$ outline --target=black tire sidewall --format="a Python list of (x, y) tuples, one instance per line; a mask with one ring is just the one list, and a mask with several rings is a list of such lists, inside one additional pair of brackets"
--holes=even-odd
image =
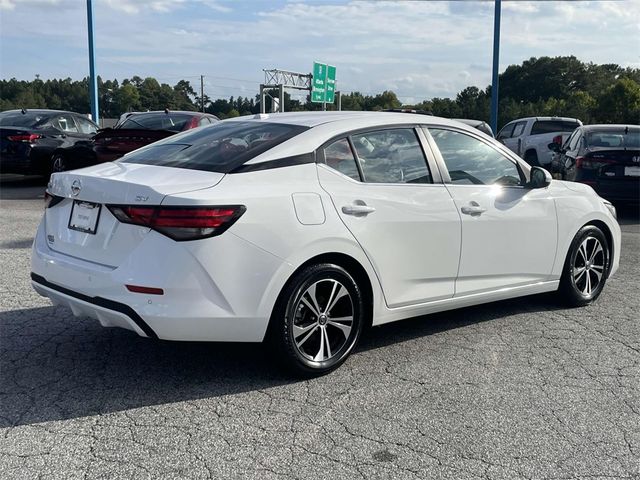
[[(561, 280), (561, 291), (563, 295), (567, 296), (566, 300), (570, 303), (577, 306), (588, 305), (597, 299), (603, 290), (609, 272), (610, 258), (610, 248), (607, 239), (601, 230), (597, 226), (589, 225), (582, 228), (576, 235), (573, 240), (566, 259)], [(602, 278), (596, 289), (588, 296), (583, 295), (576, 286), (573, 276), (573, 269), (578, 251), (580, 245), (589, 237), (597, 239), (603, 247), (604, 251), (604, 269)]]
[[(359, 339), (364, 325), (364, 308), (362, 292), (354, 278), (343, 268), (337, 265), (328, 263), (314, 265), (306, 268), (295, 275), (284, 290), (280, 308), (276, 311), (273, 320), (275, 322), (276, 346), (283, 355), (286, 366), (300, 373), (315, 374), (328, 373), (342, 364), (353, 350)], [(336, 279), (348, 290), (352, 303), (354, 319), (352, 329), (345, 345), (340, 349), (340, 353), (325, 361), (321, 362), (311, 361), (301, 354), (295, 344), (293, 336), (293, 323), (295, 316), (295, 309), (301, 296), (312, 284), (325, 279)]]
[[(53, 173), (57, 173), (61, 172), (66, 171), (67, 167), (66, 162), (64, 155), (60, 153), (57, 153), (52, 156), (51, 165), (51, 172)], [(55, 165), (56, 159), (57, 159), (60, 158), (61, 162), (63, 168), (60, 170), (56, 170)]]

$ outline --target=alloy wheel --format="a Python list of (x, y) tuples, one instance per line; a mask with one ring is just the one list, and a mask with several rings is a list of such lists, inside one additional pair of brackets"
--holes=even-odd
[(307, 288), (300, 297), (295, 307), (295, 315), (292, 327), (294, 344), (299, 353), (308, 360), (316, 362), (324, 362), (340, 355), (347, 344), (354, 324), (354, 308), (352, 299), (347, 288), (337, 280), (330, 278), (317, 281)]
[(598, 288), (602, 280), (605, 273), (606, 263), (606, 257), (604, 249), (599, 239), (588, 235), (583, 241), (578, 248), (574, 259), (572, 271), (572, 280), (575, 287), (583, 296), (590, 297)]

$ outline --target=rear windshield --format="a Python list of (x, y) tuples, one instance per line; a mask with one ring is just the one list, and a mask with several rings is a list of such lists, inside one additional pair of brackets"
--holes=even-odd
[(589, 147), (635, 149), (640, 149), (640, 129), (636, 130), (628, 130), (626, 134), (623, 128), (619, 130), (593, 131), (586, 134), (586, 142)]
[(139, 129), (162, 130), (167, 130), (177, 132), (183, 131), (187, 125), (192, 120), (193, 116), (186, 114), (163, 113), (135, 114), (129, 117), (121, 124), (116, 128), (127, 129)]
[(579, 125), (579, 123), (571, 121), (551, 120), (540, 120), (542, 121), (537, 121), (532, 125), (531, 135), (536, 135), (541, 134), (561, 132), (573, 132)]
[(249, 160), (308, 129), (308, 127), (273, 123), (251, 122), (235, 122), (221, 122), (198, 129), (191, 130), (172, 136), (126, 155), (120, 161), (126, 163), (145, 164), (226, 173), (243, 164)]
[(11, 126), (33, 128), (42, 126), (50, 119), (50, 114), (39, 113), (35, 112), (27, 112), (23, 114), (19, 111), (17, 112), (4, 112), (0, 113), (0, 126)]

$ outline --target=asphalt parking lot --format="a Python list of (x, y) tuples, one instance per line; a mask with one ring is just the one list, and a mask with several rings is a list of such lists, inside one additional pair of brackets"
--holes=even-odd
[(76, 319), (67, 308), (55, 307), (32, 290), (29, 279), (30, 244), (42, 211), (42, 181), (7, 177), (0, 184), (0, 479), (47, 478), (257, 478), (370, 478), (425, 479), (640, 478), (640, 223), (637, 210), (622, 211), (623, 247), (621, 267), (596, 304), (582, 309), (562, 309), (546, 294), (414, 319), (372, 330), (346, 364), (329, 376), (303, 381), (290, 379), (277, 370), (261, 346), (155, 342), (120, 329), (104, 329), (94, 320)]

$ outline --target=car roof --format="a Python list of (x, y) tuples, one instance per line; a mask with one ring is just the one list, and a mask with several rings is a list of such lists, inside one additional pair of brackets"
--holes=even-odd
[[(24, 109), (26, 113), (55, 114), (62, 113), (73, 114), (82, 116), (86, 116), (76, 112), (59, 110), (47, 109)], [(20, 113), (23, 111), (20, 109), (14, 109), (12, 110), (7, 110), (0, 113)]]
[(539, 116), (537, 117), (526, 117), (515, 119), (509, 122), (509, 124), (516, 122), (533, 120), (540, 121), (560, 121), (575, 122), (579, 122), (580, 120), (576, 118), (567, 117), (549, 116)]
[(470, 126), (454, 120), (419, 114), (365, 111), (332, 111), (330, 112), (298, 112), (252, 115), (223, 120), (218, 125), (230, 122), (272, 123), (308, 127), (307, 130), (259, 155), (246, 163), (252, 164), (270, 160), (303, 154), (313, 151), (326, 142), (350, 132), (362, 129), (381, 127), (415, 125), (451, 126), (478, 135), (489, 136)]
[(640, 125), (624, 124), (595, 124), (591, 125), (587, 125), (582, 127), (584, 131), (588, 132), (598, 130), (604, 131), (609, 130), (623, 130), (627, 128), (631, 130), (640, 130)]
[(398, 124), (431, 124), (435, 123), (461, 127), (461, 123), (456, 121), (439, 117), (420, 114), (388, 112), (362, 111), (332, 111), (328, 112), (294, 112), (250, 115), (224, 120), (226, 122), (246, 121), (251, 122), (267, 122), (303, 126), (312, 128), (322, 125), (333, 124), (343, 126), (348, 126), (353, 130), (377, 125)]
[(128, 117), (136, 115), (155, 114), (185, 114), (197, 116), (208, 115), (207, 113), (195, 111), (185, 111), (171, 110), (167, 111), (163, 110), (155, 110), (157, 111), (134, 112), (129, 112)]

